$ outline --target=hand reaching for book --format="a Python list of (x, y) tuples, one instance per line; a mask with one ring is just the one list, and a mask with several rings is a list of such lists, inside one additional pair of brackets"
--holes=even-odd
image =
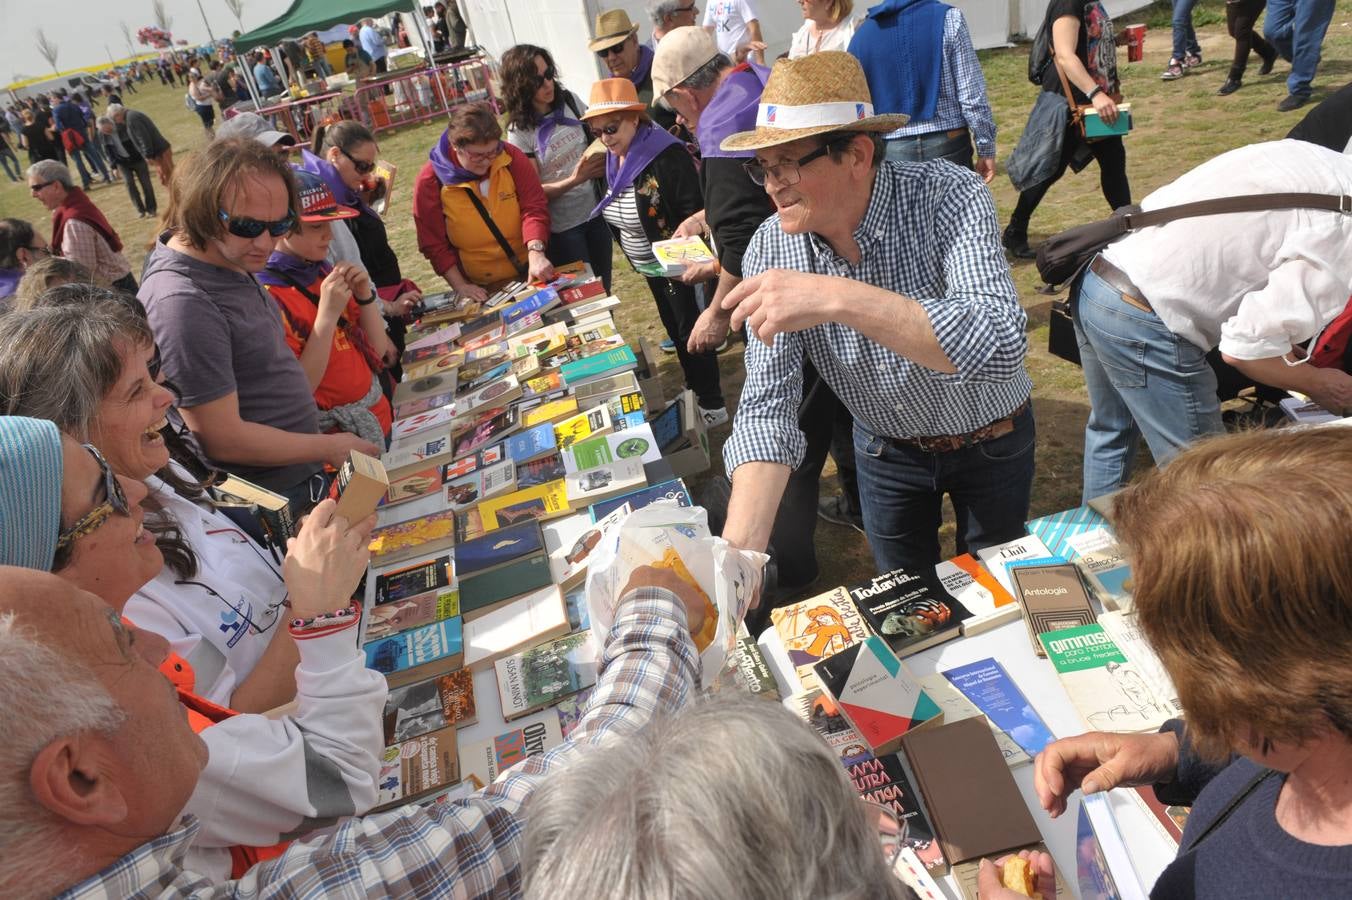
[(1179, 756), (1177, 737), (1171, 732), (1137, 734), (1092, 732), (1050, 743), (1035, 759), (1035, 788), (1042, 806), (1053, 819), (1065, 811), (1067, 797), (1078, 788), (1088, 795), (1121, 786), (1142, 786), (1170, 780), (1177, 771)]
[(296, 537), (289, 540), (283, 571), (293, 618), (307, 618), (341, 608), (348, 603), (369, 562), (368, 542), (377, 517), (373, 515), (358, 523), (351, 523), (336, 514), (336, 502), (325, 498), (304, 520)]
[[(979, 865), (977, 880), (978, 896), (981, 900), (1015, 900), (1015, 898), (1040, 896), (1046, 900), (1051, 900), (1056, 896), (1054, 863), (1050, 854), (1038, 851), (1021, 850), (1016, 856), (1007, 856), (993, 862), (988, 859), (982, 859)], [(1020, 859), (1026, 862), (1026, 867), (1021, 864), (1015, 867), (1024, 883), (1017, 888), (1008, 886), (1008, 880), (1001, 875), (1011, 861)]]
[(688, 628), (692, 636), (700, 632), (703, 627), (705, 618), (705, 601), (700, 593), (671, 569), (651, 566), (639, 566), (633, 570), (620, 596), (624, 598), (637, 589), (648, 587), (658, 587), (672, 592), (680, 600), (686, 611)]

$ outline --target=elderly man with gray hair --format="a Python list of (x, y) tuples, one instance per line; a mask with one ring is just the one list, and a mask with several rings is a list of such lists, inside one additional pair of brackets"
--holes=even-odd
[(146, 160), (132, 140), (125, 123), (120, 125), (107, 115), (97, 117), (95, 136), (106, 158), (113, 162), (122, 176), (132, 203), (141, 218), (157, 216), (157, 201)]
[(659, 43), (666, 34), (676, 28), (696, 25), (699, 9), (697, 0), (650, 0), (647, 6), (647, 11), (653, 26), (652, 34), (646, 45), (655, 51)]
[(122, 252), (122, 242), (108, 220), (82, 189), (74, 186), (69, 169), (55, 160), (44, 160), (33, 164), (28, 170), (27, 178), (31, 195), (52, 213), (51, 249), (65, 257), (79, 262), (89, 270), (97, 283), (131, 293), (138, 291), (138, 285)]
[(172, 176), (174, 164), (171, 144), (161, 133), (149, 116), (138, 110), (130, 109), (118, 104), (109, 104), (105, 113), (119, 128), (124, 127), (132, 144), (144, 159), (155, 164), (157, 168), (161, 184), (167, 187)]

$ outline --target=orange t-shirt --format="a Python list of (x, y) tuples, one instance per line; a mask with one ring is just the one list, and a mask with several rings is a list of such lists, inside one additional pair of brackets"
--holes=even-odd
[[(342, 327), (334, 331), (333, 345), (326, 370), (313, 395), (320, 409), (328, 409), (357, 402), (366, 395), (371, 385), (372, 371), (364, 355), (351, 342)], [(299, 359), (307, 342), (295, 329), (294, 322), (301, 322), (313, 329), (318, 310), (317, 305), (294, 287), (268, 284), (267, 289), (282, 309), (286, 341)], [(392, 408), (383, 394), (369, 408), (379, 422), (384, 434), (389, 436), (392, 426)], [(360, 307), (351, 299), (343, 315), (350, 327), (359, 327)], [(318, 280), (308, 288), (312, 294), (318, 295), (322, 281)]]

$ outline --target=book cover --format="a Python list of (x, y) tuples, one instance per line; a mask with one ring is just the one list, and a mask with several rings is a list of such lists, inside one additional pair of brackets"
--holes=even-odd
[(556, 371), (542, 373), (523, 382), (523, 398), (532, 399), (549, 395), (563, 390), (565, 386), (561, 375)]
[(593, 504), (588, 508), (593, 521), (599, 522), (620, 506), (627, 505), (633, 510), (638, 510), (658, 501), (673, 502), (682, 507), (689, 507), (693, 503), (682, 479), (673, 479), (668, 481), (646, 487)]
[(459, 583), (461, 616), (467, 622), (472, 622), (509, 601), (543, 587), (552, 584), (548, 557), (541, 552), (474, 575), (462, 576)]
[(1076, 567), (1068, 563), (1042, 564), (1039, 560), (1010, 565), (1009, 572), (1016, 588), (1015, 592), (1024, 610), (1024, 616), (1031, 641), (1039, 657), (1046, 654), (1038, 640), (1038, 636), (1051, 631), (1095, 623), (1096, 617), (1087, 591)]
[(739, 628), (735, 647), (726, 664), (733, 674), (733, 683), (741, 690), (757, 698), (775, 701), (780, 701), (780, 694), (777, 683), (754, 638), (747, 632), (744, 622)]
[(558, 585), (550, 585), (496, 609), (466, 624), (464, 629), (465, 667), (478, 671), (489, 667), (498, 659), (568, 633), (569, 625), (566, 607)]
[(1102, 604), (1109, 609), (1120, 609), (1130, 607), (1131, 593), (1129, 583), (1131, 573), (1130, 566), (1123, 551), (1112, 532), (1106, 528), (1094, 528), (1071, 537), (1067, 542), (1073, 554), (1072, 560), (1092, 587)]
[(462, 457), (480, 450), (504, 438), (516, 430), (521, 425), (515, 407), (497, 408), (488, 409), (478, 416), (474, 423), (456, 435), (454, 453), (456, 457)]
[(455, 342), (460, 337), (461, 325), (457, 323), (434, 329), (417, 337), (410, 336), (400, 363), (406, 365), (415, 363), (453, 351)]
[(453, 566), (450, 554), (436, 557), (377, 574), (375, 578), (375, 601), (377, 605), (410, 599), (451, 586), (453, 579)]
[(457, 617), (438, 622), (365, 644), (363, 648), (367, 659), (367, 666), (385, 675), (391, 687), (398, 687), (435, 675), (451, 671), (459, 667), (465, 646), (461, 620)]
[(601, 313), (607, 313), (616, 309), (620, 304), (618, 298), (612, 295), (606, 295), (589, 301), (551, 310), (545, 314), (546, 320), (555, 321), (577, 321)]
[(527, 521), (511, 526), (502, 528), (484, 536), (463, 542), (456, 548), (455, 559), (457, 577), (461, 579), (496, 568), (511, 562), (542, 552), (544, 548), (544, 540), (540, 524), (534, 521)]
[(1155, 696), (1147, 681), (1097, 623), (1041, 633), (1039, 639), (1069, 698), (1088, 727), (1095, 730), (1142, 732), (1155, 731), (1174, 714), (1165, 701)]
[(567, 503), (572, 509), (579, 509), (610, 498), (631, 492), (647, 484), (642, 461), (634, 457), (612, 463), (599, 465), (567, 475), (565, 479), (565, 488)]
[(508, 721), (551, 705), (564, 697), (595, 684), (598, 672), (597, 649), (589, 631), (565, 636), (497, 660), (495, 668), (504, 719)]
[(1108, 523), (1098, 511), (1086, 505), (1029, 520), (1028, 529), (1030, 534), (1039, 538), (1052, 555), (1065, 559), (1071, 559), (1071, 540), (1078, 535), (1091, 530), (1108, 527)]
[(499, 528), (529, 520), (541, 521), (568, 514), (571, 510), (568, 504), (564, 482), (560, 480), (516, 491), (509, 494), (481, 502), (478, 508), (486, 532), (491, 532)]
[(662, 267), (666, 277), (675, 277), (684, 273), (687, 268), (716, 262), (716, 259), (708, 247), (698, 235), (688, 237), (652, 242), (652, 252)]
[(395, 388), (393, 402), (396, 407), (415, 401), (444, 395), (450, 393), (453, 398), (457, 380), (454, 368), (432, 374), (408, 377)]
[(595, 407), (574, 415), (555, 424), (554, 429), (557, 446), (562, 452), (578, 441), (583, 440), (595, 434), (600, 434), (611, 430), (611, 422), (609, 412), (605, 407)]
[(374, 811), (396, 808), (454, 784), (460, 780), (455, 728), (446, 728), (419, 736), (386, 748), (381, 758), (381, 766), (377, 781), (378, 795)]
[(565, 346), (567, 337), (567, 328), (557, 323), (509, 337), (508, 343), (515, 353), (540, 358), (561, 350)]
[(454, 512), (455, 522), (455, 536), (457, 542), (462, 543), (484, 535), (485, 533), (477, 505)]
[(557, 713), (563, 738), (567, 740), (581, 720), (587, 709), (594, 687), (588, 687), (560, 700), (554, 709)]
[(824, 691), (833, 698), (843, 715), (866, 741), (875, 756), (896, 752), (905, 733), (928, 723), (942, 721), (942, 712), (884, 641), (876, 635), (869, 635), (863, 640), (817, 662), (813, 669)]
[(961, 624), (970, 614), (962, 605), (948, 595), (939, 584), (936, 576), (897, 569), (876, 576), (868, 582), (847, 587), (852, 600), (874, 634), (879, 635), (898, 657), (908, 656), (926, 648), (958, 636)]
[(1171, 678), (1141, 630), (1135, 614), (1118, 611), (1108, 611), (1098, 617), (1098, 623), (1145, 679), (1154, 695), (1168, 706), (1176, 717), (1182, 718), (1185, 714), (1178, 697), (1178, 691)]
[(1046, 546), (1039, 538), (1033, 535), (1028, 535), (1019, 539), (979, 550), (976, 555), (1003, 588), (1017, 598), (1017, 592), (1009, 575), (1007, 567), (1011, 562), (1030, 559), (1041, 559), (1052, 555)]
[(949, 560), (942, 561), (936, 565), (935, 572), (944, 590), (971, 613), (971, 617), (963, 621), (961, 627), (964, 635), (973, 635), (1019, 618), (1021, 614), (1021, 608), (1012, 594), (1008, 591), (970, 554), (962, 554)]
[(641, 391), (636, 377), (631, 371), (589, 381), (578, 386), (575, 392), (581, 408), (597, 405), (613, 396), (632, 393)]
[(522, 387), (522, 397), (534, 396), (527, 394), (525, 386), (527, 381), (541, 376), (541, 369), (538, 358), (531, 355), (524, 355), (513, 360), (510, 366), (510, 373), (517, 378)]
[(820, 688), (814, 667), (817, 662), (869, 637), (868, 627), (855, 607), (845, 587), (838, 587), (807, 600), (774, 609), (770, 614), (771, 623), (778, 633), (805, 689)]
[(1035, 756), (1056, 738), (1001, 664), (991, 657), (944, 671), (943, 676), (969, 700), (997, 727), (1006, 734), (1029, 756)]
[(564, 462), (558, 451), (540, 457), (517, 467), (517, 484), (518, 490), (536, 486), (563, 479), (566, 474)]
[(411, 442), (403, 446), (393, 447), (382, 456), (389, 479), (394, 479), (429, 466), (442, 465), (452, 460), (452, 445), (449, 430), (441, 433)]
[(456, 538), (455, 513), (452, 509), (440, 513), (377, 528), (372, 531), (369, 547), (374, 565), (390, 564), (417, 556), (437, 552), (454, 546)]
[(433, 493), (440, 493), (442, 485), (442, 467), (434, 463), (421, 469), (410, 472), (390, 481), (384, 497), (386, 505), (394, 505), (421, 498)]
[(390, 745), (447, 727), (465, 727), (478, 721), (474, 694), (472, 674), (463, 668), (450, 673), (389, 691), (384, 709), (383, 718), (385, 742)]
[(560, 368), (561, 374), (570, 385), (587, 379), (637, 369), (637, 361), (632, 349), (626, 346), (612, 348), (608, 351), (565, 363)]
[(584, 631), (590, 627), (590, 617), (586, 599), (586, 593), (584, 584), (568, 588), (561, 587), (564, 593), (564, 601), (569, 624), (570, 633)]
[(554, 423), (568, 418), (576, 414), (578, 409), (576, 397), (568, 396), (559, 399), (546, 402), (522, 413), (521, 419), (523, 427), (532, 427), (539, 424), (548, 423)]
[(594, 298), (606, 296), (606, 291), (600, 278), (593, 277), (588, 279), (580, 280), (569, 286), (558, 289), (560, 299), (565, 305), (580, 303)]
[(527, 316), (534, 314), (541, 314), (561, 304), (558, 294), (554, 289), (546, 287), (539, 290), (534, 293), (503, 308), (501, 316), (503, 324), (509, 326)]
[(511, 728), (496, 736), (475, 741), (468, 741), (461, 745), (459, 760), (462, 777), (467, 780), (474, 779), (484, 786), (492, 784), (501, 773), (527, 758), (544, 753), (564, 742), (557, 715), (553, 710), (545, 710), (532, 716), (517, 720)]
[(557, 444), (553, 425), (547, 423), (542, 423), (511, 436), (506, 442), (506, 454), (519, 465), (556, 451)]
[(458, 588), (445, 587), (417, 596), (373, 606), (367, 614), (365, 638), (368, 642), (460, 615)]
[(380, 460), (354, 450), (337, 473), (336, 482), (337, 502), (335, 512), (354, 524), (361, 522), (374, 513), (389, 486), (388, 475)]
[[(570, 585), (585, 575), (590, 554), (600, 542), (610, 518), (594, 524), (589, 517), (580, 514), (560, 518), (544, 523), (543, 528), (546, 550), (550, 559), (551, 575), (554, 581), (561, 585)], [(621, 517), (629, 512), (628, 507), (623, 507), (611, 515)]]
[(860, 760), (846, 766), (846, 771), (859, 797), (891, 809), (903, 826), (906, 843), (914, 852), (928, 871), (942, 873), (948, 867), (943, 852), (935, 837), (934, 829), (922, 808), (919, 795), (907, 775), (901, 754), (889, 753)]
[(480, 495), (483, 499), (487, 499), (511, 492), (516, 489), (516, 473), (515, 464), (510, 460), (503, 461), (486, 466), (479, 471)]
[(457, 404), (457, 408), (465, 414), (472, 414), (489, 406), (500, 407), (519, 399), (523, 394), (516, 376), (509, 374), (503, 374), (495, 380), (465, 396)]
[(297, 534), (296, 514), (288, 498), (234, 475), (229, 475), (211, 489), (218, 506), (236, 506), (245, 508), (255, 519), (271, 546), (284, 553), (287, 540)]
[(419, 414), (394, 422), (392, 432), (392, 441), (401, 442), (435, 429), (443, 430), (450, 426), (455, 416), (454, 407), (444, 407)]
[(979, 716), (989, 724), (1007, 764), (1012, 768), (1033, 761), (1031, 757), (1004, 731), (991, 720), (941, 673), (935, 673), (918, 678), (921, 685), (943, 712), (945, 724)]
[[(448, 349), (444, 352), (429, 356), (406, 366), (403, 373), (406, 380), (400, 384), (411, 384), (427, 378), (435, 378), (446, 376), (448, 380), (440, 383), (448, 389), (454, 390), (456, 384), (455, 375), (458, 368), (464, 361), (465, 354), (462, 349)], [(407, 391), (397, 397), (401, 404), (415, 398), (414, 394)], [(427, 393), (425, 389), (419, 393)]]
[(661, 459), (661, 453), (651, 427), (646, 423), (581, 440), (571, 445), (563, 455), (564, 466), (569, 474), (626, 459), (638, 459), (645, 464)]
[(847, 721), (831, 699), (818, 688), (797, 692), (782, 700), (782, 705), (809, 725), (827, 744), (845, 767), (873, 758), (864, 740)]

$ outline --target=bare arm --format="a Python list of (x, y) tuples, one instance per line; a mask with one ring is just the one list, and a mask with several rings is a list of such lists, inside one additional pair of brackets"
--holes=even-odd
[(1338, 369), (1316, 367), (1309, 364), (1289, 365), (1281, 356), (1257, 360), (1245, 360), (1222, 354), (1224, 360), (1255, 381), (1285, 390), (1296, 391), (1308, 396), (1326, 410), (1337, 415), (1347, 415), (1352, 412), (1352, 376)]
[[(1062, 16), (1053, 23), (1052, 35), (1055, 60), (1071, 84), (1078, 88), (1087, 96), (1099, 86), (1076, 54), (1078, 45), (1080, 21), (1073, 16)], [(1118, 113), (1115, 101), (1103, 91), (1092, 98), (1091, 103), (1104, 122), (1110, 125), (1116, 121)]]
[(757, 63), (763, 66), (765, 65), (764, 50), (764, 40), (760, 24), (758, 19), (754, 19), (748, 22), (748, 32), (752, 45), (759, 45), (759, 49), (754, 49), (750, 55), (753, 55)]
[(762, 461), (751, 461), (738, 466), (733, 475), (733, 485), (722, 537), (736, 547), (760, 551), (766, 549), (779, 505), (791, 472), (790, 467), (777, 463)]

